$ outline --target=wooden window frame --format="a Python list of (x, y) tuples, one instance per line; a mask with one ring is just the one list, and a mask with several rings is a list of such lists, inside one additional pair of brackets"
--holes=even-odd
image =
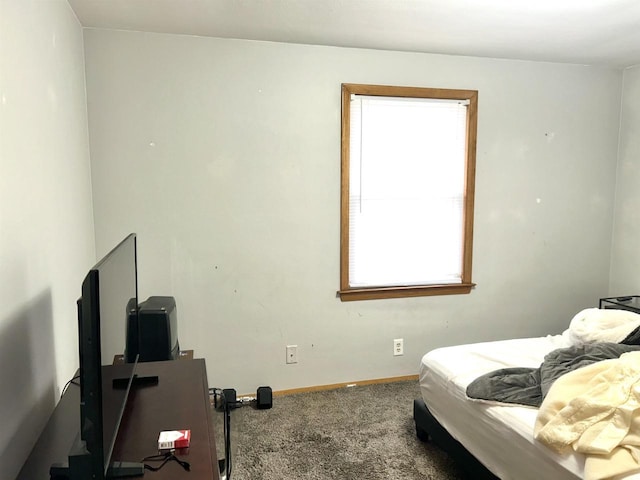
[[(474, 90), (467, 90), (356, 84), (344, 83), (342, 87), (341, 168), (341, 214), (340, 263), (340, 288), (338, 295), (342, 301), (361, 300), (439, 295), (468, 294), (475, 285), (471, 280), (472, 266), (473, 225), (475, 183), (478, 91)], [(349, 176), (350, 154), (350, 107), (352, 94), (361, 95), (444, 99), (468, 101), (466, 135), (465, 168), (465, 192), (463, 218), (463, 246), (461, 283), (451, 284), (437, 284), (402, 286), (354, 288), (349, 286), (349, 194), (350, 180)]]

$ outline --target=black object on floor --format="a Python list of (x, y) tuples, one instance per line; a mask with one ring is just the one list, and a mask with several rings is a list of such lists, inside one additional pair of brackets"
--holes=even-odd
[(270, 409), (273, 403), (272, 398), (272, 389), (267, 386), (262, 386), (257, 389), (257, 394), (256, 409)]
[(422, 399), (423, 398), (414, 399), (413, 411), (417, 438), (423, 441), (433, 440), (433, 442), (452, 456), (463, 470), (465, 470), (469, 476), (475, 480), (500, 480), (480, 462), (460, 443), (451, 436), (440, 424), (433, 416)]

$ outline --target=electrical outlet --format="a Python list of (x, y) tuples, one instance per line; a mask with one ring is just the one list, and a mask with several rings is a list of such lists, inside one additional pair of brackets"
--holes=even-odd
[(403, 355), (403, 339), (394, 339), (394, 356), (398, 356)]
[(289, 364), (294, 364), (298, 362), (297, 351), (297, 345), (287, 345), (286, 348), (286, 363)]

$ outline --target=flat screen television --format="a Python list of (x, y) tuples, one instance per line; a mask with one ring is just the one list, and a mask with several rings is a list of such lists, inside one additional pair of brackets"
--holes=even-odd
[[(112, 462), (111, 456), (129, 393), (135, 378), (136, 362), (125, 364), (113, 384), (103, 385), (102, 365), (111, 365), (115, 354), (121, 354), (124, 349), (124, 332), (119, 335), (113, 332), (121, 331), (124, 320), (136, 314), (138, 302), (136, 234), (130, 234), (103, 258), (87, 273), (82, 284), (82, 296), (78, 301), (78, 322), (80, 369), (80, 430), (68, 456), (68, 463), (52, 465), (49, 476), (53, 479), (86, 480), (100, 480), (124, 476), (135, 476), (144, 474), (144, 464), (132, 462)], [(104, 404), (104, 388), (109, 388), (108, 405)]]

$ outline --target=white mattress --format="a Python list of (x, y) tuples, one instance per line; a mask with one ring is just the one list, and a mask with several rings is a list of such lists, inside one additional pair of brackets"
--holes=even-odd
[[(480, 375), (497, 369), (509, 367), (539, 367), (545, 354), (555, 349), (568, 346), (566, 339), (558, 335), (538, 338), (520, 339), (439, 348), (428, 353), (423, 357), (420, 368), (420, 386), (423, 399), (432, 414), (444, 428), (492, 472), (503, 480), (532, 480), (549, 479), (558, 480), (583, 478), (584, 466), (584, 456), (574, 453), (559, 455), (533, 439), (533, 430), (538, 409), (521, 406), (508, 406), (468, 400), (465, 393), (467, 385)], [(640, 474), (624, 477), (624, 480), (640, 480)]]

